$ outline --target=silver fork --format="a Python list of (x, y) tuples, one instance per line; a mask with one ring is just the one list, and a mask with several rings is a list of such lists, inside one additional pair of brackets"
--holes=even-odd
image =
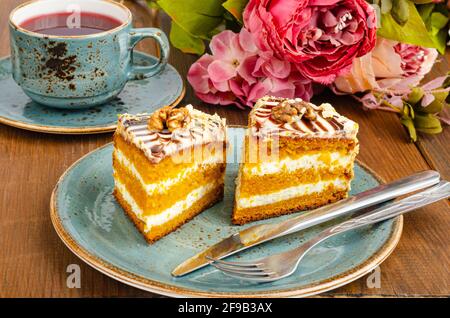
[(226, 274), (233, 277), (246, 280), (260, 282), (270, 282), (284, 278), (294, 273), (304, 256), (316, 245), (331, 237), (340, 233), (392, 218), (402, 214), (419, 208), (450, 196), (450, 182), (442, 181), (437, 185), (398, 201), (390, 203), (361, 215), (357, 216), (337, 225), (331, 226), (323, 231), (317, 236), (306, 242), (297, 248), (284, 252), (248, 262), (230, 262), (209, 258), (212, 265)]

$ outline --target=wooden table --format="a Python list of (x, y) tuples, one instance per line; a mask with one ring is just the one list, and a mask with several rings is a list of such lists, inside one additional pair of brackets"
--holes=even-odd
[[(120, 283), (98, 272), (84, 263), (66, 248), (53, 229), (49, 215), (49, 201), (52, 190), (59, 176), (77, 159), (88, 152), (111, 141), (111, 134), (76, 136), (53, 135), (31, 132), (0, 125), (0, 252), (0, 297), (120, 297), (124, 296), (151, 297), (157, 296)], [(366, 277), (338, 289), (325, 293), (321, 297), (375, 296), (379, 297), (402, 296), (450, 296), (450, 257), (450, 210), (448, 201), (442, 201), (405, 216), (403, 235), (395, 251), (381, 266), (381, 288), (367, 288)], [(337, 110), (359, 123), (361, 127), (359, 137), (361, 145), (360, 160), (368, 165), (388, 182), (424, 169), (437, 169), (445, 179), (450, 179), (450, 129), (446, 128), (442, 134), (437, 136), (421, 136), (417, 143), (409, 143), (407, 135), (395, 114), (376, 111), (364, 111), (350, 97), (320, 96), (316, 101), (327, 99), (337, 106)], [(211, 106), (200, 103), (189, 87), (183, 103), (193, 103), (206, 112), (216, 112), (225, 117), (230, 124), (245, 124), (247, 112), (233, 107)], [(7, 22), (9, 13), (22, 0), (0, 0), (0, 56), (9, 55), (9, 48)], [(169, 24), (168, 18), (153, 14), (130, 2), (125, 2), (135, 14), (135, 26), (161, 25), (167, 32)], [(170, 61), (185, 78), (189, 65), (197, 58), (173, 49)], [(68, 264), (79, 264), (81, 268), (81, 289), (66, 288), (67, 269)], [(433, 75), (449, 69), (449, 54), (436, 65)], [(154, 43), (145, 41), (139, 49), (154, 52)]]

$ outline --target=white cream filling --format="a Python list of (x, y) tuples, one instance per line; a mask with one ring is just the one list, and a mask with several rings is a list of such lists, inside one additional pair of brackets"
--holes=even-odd
[(239, 198), (237, 201), (237, 206), (240, 208), (248, 208), (270, 204), (276, 203), (277, 202), (291, 199), (297, 197), (301, 195), (306, 195), (323, 192), (328, 186), (333, 185), (335, 188), (345, 190), (349, 187), (347, 180), (339, 178), (332, 180), (320, 181), (316, 183), (305, 184), (301, 184), (297, 186), (286, 188), (282, 190), (268, 194), (255, 195), (247, 198)]
[(145, 223), (145, 232), (150, 231), (152, 227), (164, 224), (179, 215), (187, 209), (188, 209), (216, 186), (217, 186), (217, 182), (213, 182), (202, 186), (192, 191), (188, 194), (184, 200), (180, 200), (169, 208), (155, 215), (143, 216), (143, 212), (131, 195), (127, 190), (125, 186), (117, 180), (115, 180), (115, 185), (117, 189), (121, 194), (123, 198), (131, 208), (133, 213), (141, 220)]
[(117, 147), (114, 151), (114, 154), (119, 163), (127, 168), (136, 179), (138, 179), (142, 186), (145, 190), (148, 195), (156, 193), (162, 193), (167, 191), (170, 187), (187, 178), (190, 174), (199, 169), (200, 166), (219, 163), (223, 160), (221, 152), (220, 155), (212, 156), (205, 160), (197, 164), (195, 164), (185, 169), (173, 178), (169, 178), (156, 183), (146, 183), (139, 172), (135, 166)]
[(256, 166), (244, 168), (244, 174), (256, 175), (260, 176), (268, 174), (274, 174), (283, 171), (292, 172), (301, 169), (307, 170), (310, 169), (319, 169), (328, 167), (332, 171), (336, 169), (349, 166), (353, 160), (353, 154), (342, 155), (340, 152), (330, 152), (331, 165), (321, 160), (321, 153), (306, 155), (304, 155), (296, 159), (287, 158), (277, 161), (264, 162)]

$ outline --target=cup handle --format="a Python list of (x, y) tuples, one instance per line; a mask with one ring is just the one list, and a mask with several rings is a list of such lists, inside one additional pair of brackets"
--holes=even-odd
[(147, 78), (151, 77), (162, 71), (167, 63), (170, 51), (170, 46), (167, 37), (164, 32), (157, 28), (136, 28), (130, 30), (130, 40), (129, 44), (130, 50), (133, 50), (136, 44), (140, 41), (146, 38), (151, 38), (155, 39), (158, 43), (159, 51), (159, 61), (155, 64), (147, 66), (132, 65), (128, 75), (128, 80)]

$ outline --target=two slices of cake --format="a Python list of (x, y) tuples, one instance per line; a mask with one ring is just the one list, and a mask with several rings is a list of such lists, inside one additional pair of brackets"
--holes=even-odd
[[(358, 150), (356, 135), (359, 125), (340, 115), (328, 103), (317, 106), (298, 99), (291, 100), (265, 96), (257, 102), (249, 116), (249, 128), (246, 133), (242, 159), (236, 184), (235, 204), (231, 219), (234, 224), (240, 224), (302, 210), (313, 208), (339, 200), (347, 195), (353, 175), (353, 163)], [(173, 231), (208, 207), (223, 198), (227, 144), (225, 120), (216, 115), (208, 115), (189, 106), (178, 108), (165, 107), (151, 114), (131, 115), (120, 115), (114, 139), (113, 166), (115, 185), (114, 196), (148, 242), (153, 242)]]

